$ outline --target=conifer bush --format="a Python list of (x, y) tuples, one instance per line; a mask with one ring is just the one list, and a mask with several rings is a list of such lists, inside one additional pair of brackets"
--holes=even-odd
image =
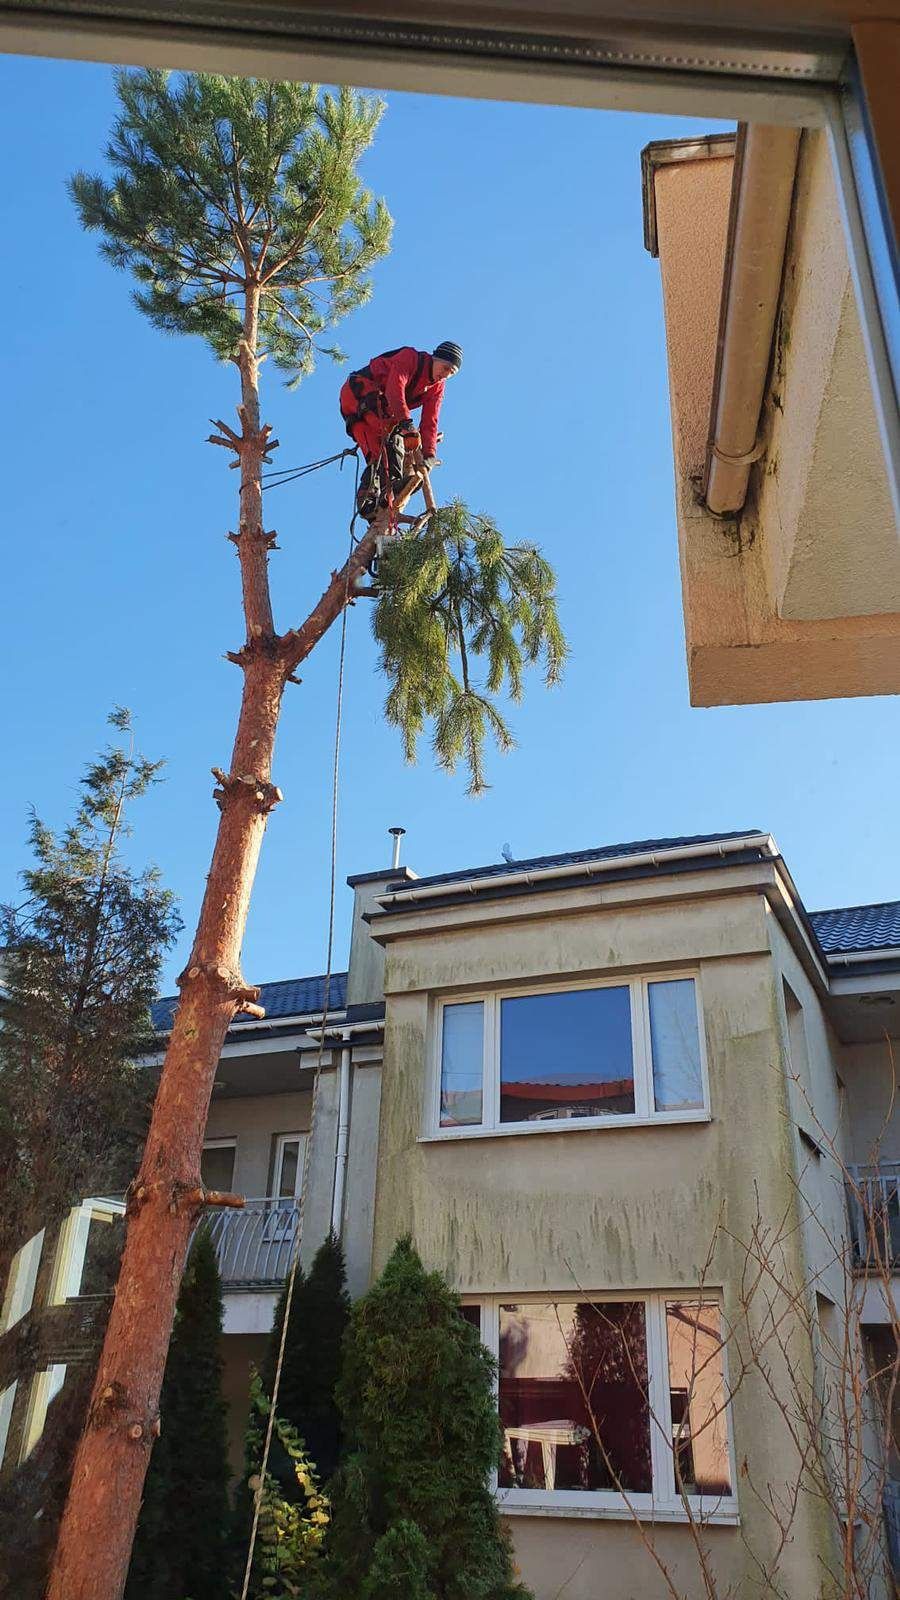
[[(350, 1311), (342, 1244), (331, 1234), (318, 1249), (307, 1275), (297, 1272), (278, 1396), (277, 1414), (299, 1432), (321, 1483), (326, 1484), (337, 1468), (340, 1450), (340, 1419), (335, 1393), (341, 1367), (341, 1346)], [(263, 1389), (271, 1396), (287, 1298), (286, 1286), (278, 1303), (266, 1357), (261, 1370)]]
[(508, 1539), (500, 1526), (489, 1475), (499, 1459), (501, 1437), (493, 1385), (496, 1365), (472, 1326), (460, 1316), (458, 1299), (438, 1272), (426, 1272), (409, 1237), (399, 1241), (379, 1280), (353, 1307), (344, 1344), (343, 1372), (337, 1391), (348, 1450), (333, 1491), (333, 1527), (323, 1589), (332, 1600), (529, 1600), (528, 1591), (516, 1581)]
[(160, 1402), (161, 1432), (151, 1457), (124, 1600), (222, 1600), (229, 1522), (226, 1411), (222, 1388), (222, 1292), (214, 1247), (208, 1229), (201, 1224), (193, 1242), (180, 1291)]

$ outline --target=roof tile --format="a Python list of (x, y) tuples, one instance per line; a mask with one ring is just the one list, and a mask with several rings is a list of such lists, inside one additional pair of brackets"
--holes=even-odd
[(900, 900), (877, 904), (833, 909), (809, 913), (810, 919), (820, 945), (826, 954), (868, 951), (900, 947)]
[[(265, 1008), (267, 1021), (294, 1016), (314, 1015), (322, 1011), (325, 998), (325, 975), (320, 975), (263, 983), (260, 987), (260, 1004)], [(177, 996), (169, 996), (157, 1000), (150, 1009), (154, 1030), (158, 1032), (167, 1032), (171, 1027)], [(329, 1012), (343, 1011), (346, 1005), (347, 972), (331, 974), (329, 997)], [(251, 1020), (244, 1014), (239, 1014), (234, 1021)]]

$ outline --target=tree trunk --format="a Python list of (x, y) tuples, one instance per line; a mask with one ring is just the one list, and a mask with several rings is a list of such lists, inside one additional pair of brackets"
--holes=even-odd
[(240, 954), (253, 882), (268, 813), (282, 796), (270, 781), (274, 743), (285, 682), (345, 607), (356, 579), (371, 560), (379, 528), (373, 526), (331, 581), (301, 629), (275, 634), (268, 579), (268, 554), (275, 535), (263, 532), (260, 473), (270, 444), (270, 429), (259, 424), (257, 344), (258, 288), (249, 285), (239, 363), (241, 378), (240, 434), (217, 422), (222, 436), (213, 440), (236, 451), (240, 465), (240, 514), (235, 543), (239, 554), (247, 642), (232, 658), (242, 667), (245, 683), (229, 773), (215, 771), (220, 821), (191, 956), (178, 982), (180, 994), (140, 1170), (129, 1190), (126, 1239), (117, 1287), (84, 1432), (79, 1444), (46, 1600), (120, 1600), (127, 1573), (149, 1455), (159, 1430), (158, 1403), (177, 1297), (190, 1236), (204, 1202), (200, 1178), (200, 1158), (212, 1086), (227, 1029), (236, 1013), (254, 1006), (259, 994), (240, 975)]

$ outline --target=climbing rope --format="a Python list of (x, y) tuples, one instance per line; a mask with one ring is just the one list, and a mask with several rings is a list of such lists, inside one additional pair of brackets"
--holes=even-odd
[[(272, 1438), (295, 1284), (300, 1255), (307, 1190), (325, 1045), (325, 1032), (329, 1008), (332, 973), (335, 913), (339, 779), (348, 611), (350, 594), (349, 558), (354, 548), (359, 480), (359, 459), (357, 455), (349, 536), (348, 566), (342, 611), (333, 750), (331, 812), (330, 877), (326, 970), (324, 982), (321, 1025), (313, 1084), (308, 1138), (305, 1146), (296, 1230), (287, 1277), (287, 1287), (279, 1346), (262, 1454), (254, 1497), (253, 1514), (240, 1600), (247, 1600), (263, 1493)], [(328, 460), (338, 460), (357, 452), (348, 450)]]
[(344, 460), (348, 457), (357, 455), (357, 448), (353, 446), (325, 458), (300, 466), (277, 470), (260, 476), (259, 482), (262, 488), (268, 490), (296, 480), (339, 461), (342, 469)]

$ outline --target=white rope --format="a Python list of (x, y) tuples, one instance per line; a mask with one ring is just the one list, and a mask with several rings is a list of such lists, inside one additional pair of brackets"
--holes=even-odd
[(350, 524), (350, 544), (341, 628), (333, 756), (331, 823), (330, 884), (326, 970), (323, 996), (322, 1019), (312, 1093), (309, 1132), (304, 1153), (296, 1232), (287, 1278), (287, 1291), (267, 1424), (254, 1501), (253, 1515), (240, 1599), (247, 1600), (263, 1493), (273, 1432), (297, 1270), (299, 1264), (308, 1181), (325, 1044), (325, 1035), (331, 988), (335, 912), (338, 802), (345, 660), (350, 577), (349, 558), (353, 551), (359, 471), (357, 456), (352, 514)]

